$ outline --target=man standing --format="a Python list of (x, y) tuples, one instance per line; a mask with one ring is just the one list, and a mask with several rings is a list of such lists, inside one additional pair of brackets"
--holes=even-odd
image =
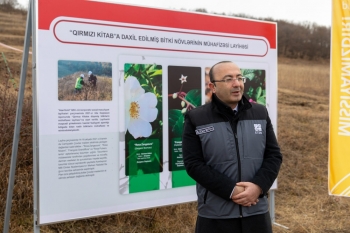
[(82, 88), (84, 84), (83, 78), (84, 80), (84, 74), (82, 74), (76, 79), (75, 88), (75, 92), (76, 94), (81, 93)]
[(209, 84), (213, 93), (211, 102), (188, 112), (185, 117), (185, 123), (183, 137), (183, 156), (187, 173), (197, 182), (198, 212), (196, 227), (196, 233), (216, 232), (225, 233), (272, 233), (271, 219), (268, 210), (268, 200), (266, 195), (278, 174), (282, 160), (280, 151), (267, 110), (263, 105), (250, 103), (243, 95), (245, 78), (241, 74), (239, 67), (235, 63), (224, 61), (216, 64), (211, 68), (209, 74), (211, 83)]
[(89, 77), (88, 79), (90, 86), (92, 86), (93, 89), (96, 89), (97, 77), (91, 72), (93, 71), (89, 71), (88, 73)]

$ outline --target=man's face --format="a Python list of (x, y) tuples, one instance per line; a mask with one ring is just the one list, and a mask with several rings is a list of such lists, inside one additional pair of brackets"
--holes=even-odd
[(218, 64), (213, 68), (213, 72), (214, 80), (217, 81), (228, 79), (236, 79), (231, 82), (215, 82), (215, 86), (212, 82), (210, 85), (213, 92), (222, 101), (232, 108), (235, 108), (238, 103), (242, 98), (243, 93), (244, 89), (244, 83), (237, 80), (237, 78), (242, 77), (241, 72), (238, 66), (233, 63), (228, 62), (226, 63), (222, 63)]

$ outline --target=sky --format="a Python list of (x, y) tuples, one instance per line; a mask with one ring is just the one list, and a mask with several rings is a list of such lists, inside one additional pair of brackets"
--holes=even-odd
[[(270, 17), (276, 20), (280, 19), (295, 23), (311, 22), (323, 26), (331, 26), (331, 13), (332, 5), (331, 7), (332, 0), (209, 0), (140, 0), (103, 0), (103, 1), (145, 6), (167, 9), (171, 9), (180, 10), (180, 9), (193, 10), (199, 8), (205, 8), (208, 12), (212, 12), (230, 14), (237, 14), (241, 13), (258, 18), (261, 17), (263, 18)], [(26, 7), (28, 4), (28, 0), (17, 0), (20, 4)]]

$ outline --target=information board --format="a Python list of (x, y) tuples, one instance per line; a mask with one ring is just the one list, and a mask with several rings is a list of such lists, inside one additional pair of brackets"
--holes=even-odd
[(196, 200), (195, 183), (186, 173), (182, 159), (182, 127), (185, 112), (211, 100), (208, 86), (208, 71), (213, 64), (225, 60), (233, 61), (242, 69), (242, 73), (247, 79), (244, 92), (251, 102), (257, 102), (267, 106), (273, 125), (277, 128), (277, 66), (276, 33), (277, 27), (275, 23), (198, 13), (150, 8), (98, 1), (74, 0), (51, 1), (37, 0), (34, 5), (35, 25), (34, 46), (36, 70), (35, 102), (37, 118), (35, 122), (38, 148), (36, 169), (38, 173), (38, 224), (45, 224), (137, 210), (188, 202)]

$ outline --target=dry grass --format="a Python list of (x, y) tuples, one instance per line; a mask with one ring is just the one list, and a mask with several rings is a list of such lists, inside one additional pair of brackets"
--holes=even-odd
[[(18, 154), (16, 174), (15, 180), (16, 184), (14, 188), (12, 206), (14, 211), (11, 213), (17, 213), (12, 217), (12, 221), (20, 225), (14, 229), (23, 227), (21, 223), (24, 220), (28, 221), (29, 214), (32, 210), (33, 202), (30, 194), (32, 193), (32, 110), (32, 99), (30, 94), (27, 94), (23, 103), (23, 110), (21, 126), (20, 140), (18, 148)], [(17, 72), (10, 66), (11, 73), (15, 76), (15, 81), (12, 80), (7, 70), (6, 65), (1, 55), (0, 60), (0, 107), (0, 163), (0, 174), (2, 174), (0, 181), (0, 202), (1, 220), (4, 217), (3, 214), (5, 210), (6, 196), (8, 181), (9, 169), (15, 119), (16, 113), (17, 98), (18, 76)], [(0, 225), (2, 228), (3, 219)], [(31, 91), (27, 87), (27, 91)], [(14, 221), (18, 219), (19, 222)]]
[[(26, 22), (26, 15), (9, 13), (8, 11), (4, 12), (2, 8), (1, 10), (2, 5), (0, 5), (0, 36), (1, 34), (0, 41), (2, 43), (23, 46), (25, 32)], [(13, 42), (12, 43), (11, 38), (17, 38), (18, 36), (22, 36), (21, 40)]]
[(279, 227), (275, 227), (275, 232), (294, 232), (298, 233), (315, 232), (343, 233), (350, 232), (349, 211), (350, 199), (329, 196), (327, 188), (328, 139), (329, 119), (329, 62), (310, 62), (299, 60), (280, 59), (279, 68), (278, 113), (278, 136), (284, 159), (280, 173), (278, 189), (276, 193), (276, 222), (289, 227), (290, 231)]
[(328, 97), (330, 70), (324, 67), (329, 67), (329, 61), (310, 61), (304, 60), (284, 59), (280, 59), (278, 69), (279, 84), (279, 88), (286, 89), (290, 89), (299, 92), (312, 94), (321, 96)]
[[(284, 157), (279, 177), (278, 189), (276, 193), (276, 222), (285, 226), (289, 227), (289, 231), (274, 225), (274, 233), (350, 233), (350, 199), (333, 197), (328, 195), (327, 186), (327, 158), (328, 154), (329, 66), (328, 62), (314, 62), (299, 60), (279, 59), (278, 117), (278, 138)], [(50, 225), (41, 227), (41, 231), (46, 233), (67, 232), (134, 232), (156, 233), (177, 232), (184, 233), (193, 232), (196, 215), (196, 203), (179, 205), (102, 217)], [(31, 98), (30, 79), (29, 77), (26, 89), (27, 96), (23, 110), (23, 117), (18, 157), (11, 218), (11, 232), (20, 233), (33, 231), (32, 211), (33, 207), (32, 173)], [(5, 205), (14, 123), (16, 100), (16, 92), (8, 78), (4, 63), (0, 56), (0, 106), (0, 121), (0, 175), (0, 229), (2, 229)], [(9, 65), (14, 78), (18, 82), (21, 57), (20, 53), (1, 48), (9, 60)], [(4, 20), (21, 20), (24, 26), (25, 16), (6, 13), (0, 13), (0, 23)], [(12, 35), (5, 35), (0, 32), (2, 36), (10, 37)], [(31, 69), (28, 73), (30, 77)]]

